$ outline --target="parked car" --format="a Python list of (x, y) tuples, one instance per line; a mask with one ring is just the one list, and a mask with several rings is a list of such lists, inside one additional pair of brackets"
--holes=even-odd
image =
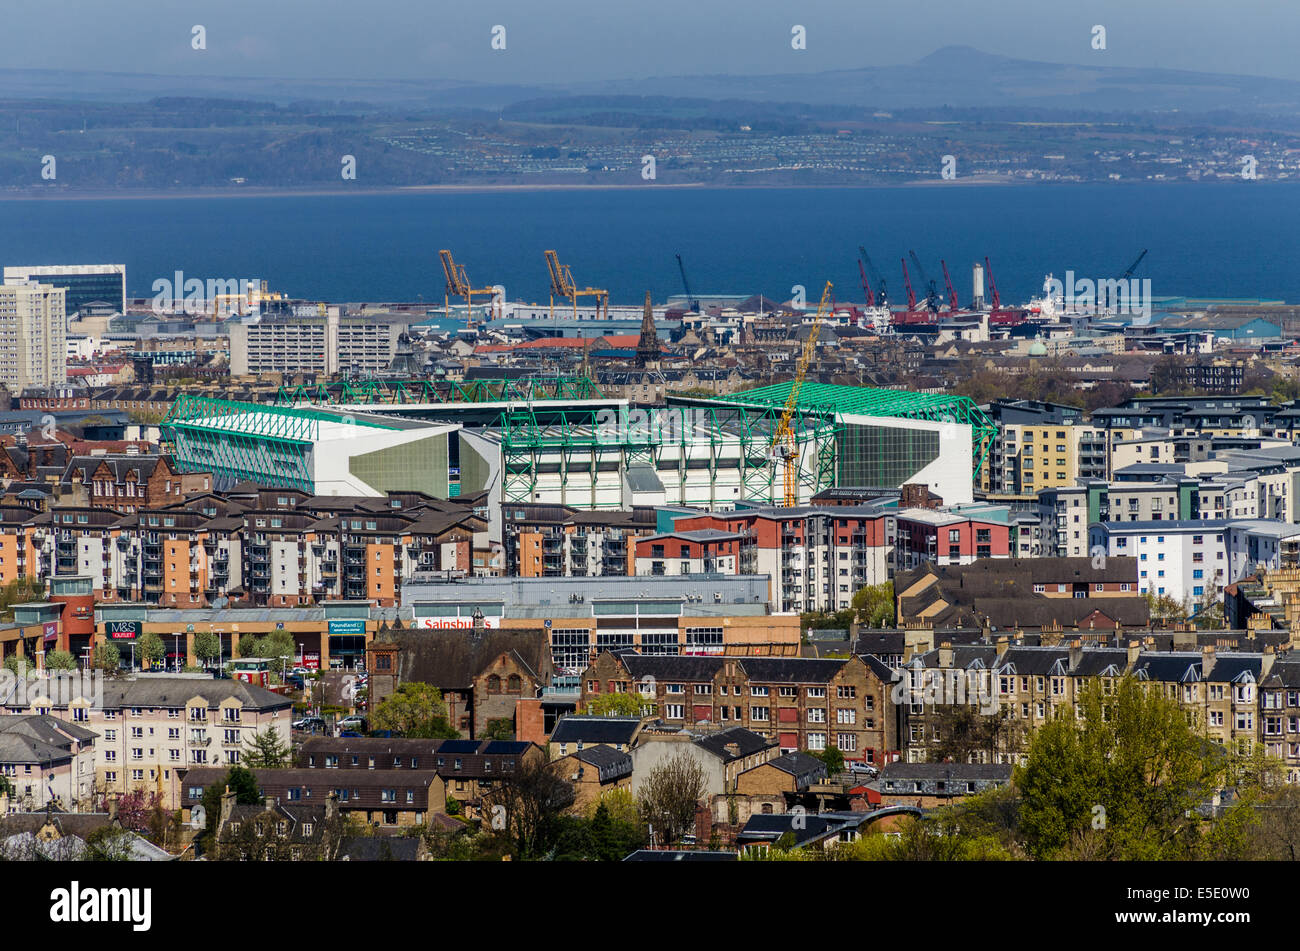
[(863, 774), (870, 777), (874, 777), (878, 775), (878, 769), (873, 765), (864, 762), (854, 761), (848, 764), (850, 772)]
[(352, 738), (357, 738), (362, 737), (362, 734), (354, 730), (344, 730), (339, 733), (339, 737)]
[(364, 717), (352, 715), (341, 719), (338, 724), (340, 731), (355, 731), (364, 732), (366, 729), (366, 721)]
[(326, 723), (324, 719), (318, 716), (308, 716), (292, 722), (291, 729), (304, 732), (320, 730), (326, 729)]

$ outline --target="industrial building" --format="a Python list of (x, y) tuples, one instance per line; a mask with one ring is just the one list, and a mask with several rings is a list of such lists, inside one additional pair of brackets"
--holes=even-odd
[(6, 266), (3, 273), (5, 285), (37, 282), (49, 284), (66, 290), (66, 313), (69, 317), (87, 310), (91, 304), (106, 305), (119, 314), (126, 313), (126, 297), (125, 265), (119, 264), (92, 265)]

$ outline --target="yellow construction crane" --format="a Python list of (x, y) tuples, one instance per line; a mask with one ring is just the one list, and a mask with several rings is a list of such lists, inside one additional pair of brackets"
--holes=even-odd
[(771, 449), (773, 457), (782, 462), (784, 489), (784, 507), (792, 507), (798, 505), (800, 465), (800, 447), (791, 424), (798, 406), (798, 397), (810, 364), (815, 354), (816, 345), (824, 317), (829, 312), (833, 284), (828, 281), (826, 285), (814, 319), (797, 363), (795, 374), (782, 415), (774, 434)]
[(572, 278), (569, 267), (560, 263), (557, 254), (554, 250), (544, 251), (550, 276), (551, 290), (550, 317), (554, 318), (554, 301), (557, 296), (573, 300), (574, 318), (577, 319), (578, 296), (595, 296), (597, 300), (597, 316), (601, 319), (608, 318), (608, 290), (593, 287), (577, 288)]
[(464, 298), (466, 302), (468, 323), (469, 328), (474, 326), (474, 316), (472, 308), (472, 297), (477, 294), (485, 294), (493, 298), (496, 292), (494, 288), (473, 289), (467, 278), (464, 266), (455, 264), (451, 250), (445, 249), (438, 251), (446, 281), (445, 288), (445, 316), (450, 320), (450, 297), (454, 296)]

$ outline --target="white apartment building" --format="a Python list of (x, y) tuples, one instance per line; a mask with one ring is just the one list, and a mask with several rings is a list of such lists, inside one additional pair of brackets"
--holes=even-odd
[(47, 706), (38, 698), (21, 708), (5, 703), (0, 709), (7, 713), (49, 714), (100, 735), (94, 744), (94, 793), (124, 793), (139, 789), (161, 794), (163, 807), (173, 809), (180, 807), (180, 776), (191, 767), (235, 765), (256, 735), (268, 729), (277, 733), (286, 749), (290, 746), (291, 699), (238, 680), (217, 680), (201, 675), (160, 676), (148, 674), (105, 683), (101, 705), (84, 698)]
[(66, 336), (65, 289), (42, 283), (16, 283), (0, 285), (0, 380), (15, 396), (28, 388), (40, 388), (61, 385), (67, 382), (66, 363), (67, 351)]
[(1219, 520), (1185, 520), (1112, 523), (1095, 523), (1089, 528), (1090, 550), (1096, 555), (1135, 557), (1138, 561), (1139, 592), (1167, 596), (1196, 605), (1212, 584), (1221, 588), (1235, 580), (1227, 555), (1226, 536), (1229, 523)]

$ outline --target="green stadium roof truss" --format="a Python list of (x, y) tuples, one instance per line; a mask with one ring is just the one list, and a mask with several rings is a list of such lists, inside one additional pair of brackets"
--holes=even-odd
[(584, 376), (572, 377), (555, 376), (512, 379), (483, 379), (464, 382), (425, 380), (366, 380), (278, 389), (276, 405), (291, 406), (302, 404), (372, 404), (395, 405), (420, 404), (471, 404), (518, 401), (599, 399), (603, 396), (592, 380)]
[[(810, 382), (805, 382), (799, 391), (798, 409), (809, 414), (830, 416), (839, 419), (846, 415), (855, 415), (922, 420), (972, 426), (973, 477), (977, 477), (984, 465), (998, 431), (996, 423), (968, 397), (948, 394), (925, 394), (908, 391)], [(792, 381), (731, 393), (723, 401), (763, 407), (784, 407), (792, 385)]]

